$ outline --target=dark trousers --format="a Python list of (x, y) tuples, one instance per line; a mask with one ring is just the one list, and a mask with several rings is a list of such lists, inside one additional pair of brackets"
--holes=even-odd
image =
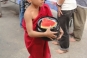
[(69, 22), (72, 16), (73, 12), (73, 10), (69, 10), (65, 11), (66, 10), (62, 11), (63, 13), (64, 14), (60, 16), (62, 17), (58, 17), (58, 19), (60, 23), (61, 28), (63, 29), (64, 33), (61, 39), (58, 41), (60, 45), (61, 49), (67, 50), (69, 47)]

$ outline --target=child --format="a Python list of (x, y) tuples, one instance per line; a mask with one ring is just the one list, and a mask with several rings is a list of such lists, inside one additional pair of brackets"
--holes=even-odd
[[(51, 12), (47, 5), (45, 3), (44, 5), (44, 0), (30, 0), (31, 5), (27, 8), (24, 15), (24, 19), (22, 23), (25, 33), (24, 37), (25, 39), (25, 44), (27, 49), (30, 54), (29, 58), (51, 58), (50, 52), (48, 44), (48, 41), (46, 41), (40, 38), (41, 37), (47, 37), (51, 39), (51, 38), (55, 38), (57, 37), (53, 34), (56, 34), (58, 32), (54, 32), (50, 31), (50, 28), (47, 29), (46, 32), (38, 32), (36, 31), (37, 23), (37, 22), (39, 19), (40, 18), (44, 16), (52, 16)], [(61, 37), (63, 33), (62, 29), (60, 29), (61, 33), (61, 36), (59, 37)]]

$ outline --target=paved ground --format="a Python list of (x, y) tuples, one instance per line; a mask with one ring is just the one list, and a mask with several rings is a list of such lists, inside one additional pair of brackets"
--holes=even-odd
[[(18, 15), (14, 15), (13, 12), (9, 11), (11, 10), (15, 10), (14, 9), (18, 12), (18, 5), (16, 5), (12, 3), (7, 3), (9, 4), (3, 5), (2, 4), (3, 16), (4, 17), (0, 18), (0, 58), (28, 58), (28, 54), (29, 55), (25, 47), (24, 42), (23, 36), (23, 32), (22, 28), (20, 28), (19, 24), (19, 20)], [(68, 53), (64, 54), (58, 54), (54, 51), (59, 48), (59, 46), (53, 45), (50, 41), (49, 43), (51, 51), (52, 57), (53, 58), (87, 58), (87, 53), (86, 55), (87, 51), (87, 25), (86, 27), (87, 24), (86, 22), (85, 27), (82, 39), (80, 42), (76, 42), (70, 43), (70, 49)]]

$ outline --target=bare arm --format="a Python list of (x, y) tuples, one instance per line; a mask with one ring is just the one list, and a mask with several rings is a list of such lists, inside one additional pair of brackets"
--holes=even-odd
[(65, 0), (58, 0), (57, 5), (58, 3), (58, 15), (59, 17), (64, 14), (62, 12), (61, 10), (62, 4), (63, 4)]
[(45, 33), (41, 32), (37, 32), (33, 30), (33, 28), (32, 17), (27, 11), (24, 16), (26, 25), (26, 28), (29, 36), (32, 37), (41, 37), (45, 36)]
[(57, 4), (58, 3), (60, 5), (62, 5), (63, 4), (65, 0), (58, 0)]
[(24, 19), (25, 17), (26, 28), (29, 36), (32, 37), (44, 37), (55, 38), (57, 36), (53, 35), (58, 32), (51, 32), (49, 27), (48, 30), (45, 32), (38, 32), (33, 30), (32, 15), (28, 12), (25, 12)]

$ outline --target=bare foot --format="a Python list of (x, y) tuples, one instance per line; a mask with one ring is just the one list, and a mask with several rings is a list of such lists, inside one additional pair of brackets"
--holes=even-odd
[(70, 42), (75, 42), (76, 41), (74, 37), (70, 37)]
[(58, 42), (55, 41), (51, 42), (55, 45), (59, 45)]
[(62, 54), (68, 52), (67, 50), (61, 50), (59, 49), (55, 51), (59, 54)]

